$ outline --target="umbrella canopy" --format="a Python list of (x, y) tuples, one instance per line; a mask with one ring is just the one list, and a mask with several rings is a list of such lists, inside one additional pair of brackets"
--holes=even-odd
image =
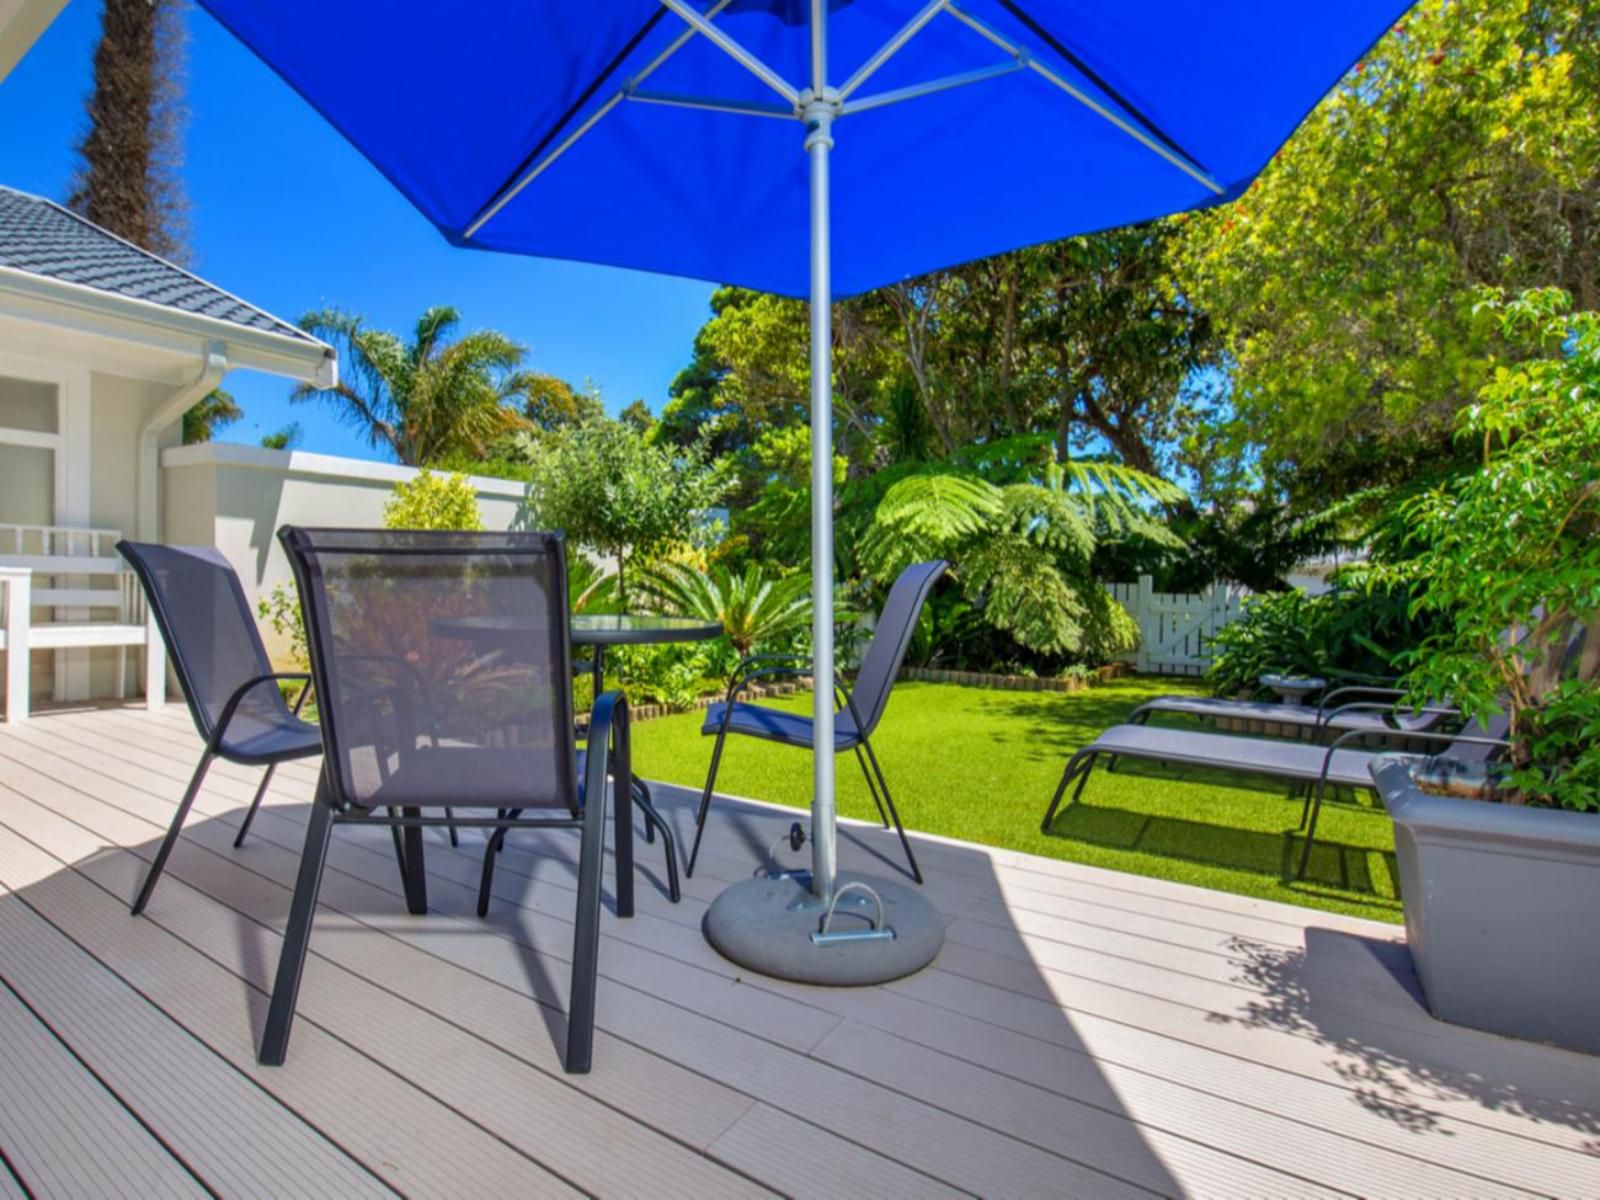
[[(208, 9), (323, 114), (450, 240), (463, 246), (623, 266), (803, 297), (808, 294), (806, 159), (793, 123), (795, 104), (659, 0), (552, 0), (444, 5), (381, 0), (202, 0)], [(836, 299), (989, 254), (1227, 200), (1241, 193), (1309, 110), (1408, 4), (1385, 0), (1309, 5), (1270, 0), (952, 0), (833, 0), (828, 15), (829, 84), (839, 88), (914, 20), (926, 23), (847, 98), (832, 164), (833, 293)], [(697, 0), (692, 6), (796, 93), (812, 82), (806, 0)], [(967, 80), (899, 104), (867, 106), (896, 90)], [(668, 104), (671, 99), (720, 101), (764, 116)], [(482, 215), (519, 183), (521, 190), (473, 233)]]
[[(1326, 91), (1409, 5), (1401, 0), (1353, 0), (1317, 5), (1248, 0), (549, 0), (439, 6), (384, 0), (200, 0), (328, 119), (452, 242), (465, 247), (580, 260), (705, 279), (811, 299), (814, 669), (818, 681), (833, 678), (830, 300), (1001, 251), (1222, 202), (1239, 195)], [(832, 694), (815, 687), (811, 899), (817, 905), (836, 903)]]

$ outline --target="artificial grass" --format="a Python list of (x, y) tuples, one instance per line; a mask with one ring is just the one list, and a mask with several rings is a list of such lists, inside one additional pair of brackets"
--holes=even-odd
[[(1294, 881), (1292, 871), (1302, 845), (1297, 829), (1302, 804), (1283, 783), (1216, 774), (1204, 776), (1123, 761), (1113, 775), (1097, 769), (1078, 805), (1063, 808), (1047, 834), (1038, 825), (1071, 752), (1154, 696), (1198, 688), (1170, 678), (1134, 678), (1074, 693), (1011, 692), (945, 684), (899, 682), (873, 743), (905, 823), (914, 830), (1246, 895), (1392, 922), (1401, 920), (1390, 822), (1366, 793), (1325, 803), (1306, 880)], [(810, 803), (810, 768), (805, 752), (746, 737), (730, 737), (719, 773), (717, 791), (798, 807)], [(635, 770), (642, 776), (698, 789), (704, 785), (714, 738), (701, 736), (702, 713), (688, 713), (641, 723), (634, 731)], [(838, 806), (843, 815), (875, 820), (875, 810), (853, 755), (837, 758)], [(808, 713), (812, 698), (805, 692), (764, 703)]]

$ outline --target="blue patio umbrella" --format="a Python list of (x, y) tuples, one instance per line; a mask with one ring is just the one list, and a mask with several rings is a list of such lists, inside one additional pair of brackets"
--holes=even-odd
[[(677, 274), (811, 299), (814, 678), (833, 676), (830, 301), (1005, 250), (1220, 203), (1239, 196), (1325, 92), (1410, 5), (1402, 0), (1342, 0), (1337, 5), (1241, 0), (470, 0), (453, 6), (378, 0), (200, 0), (203, 5), (325, 116), (455, 245)], [(833, 753), (814, 754), (812, 868), (798, 910), (836, 901)], [(832, 747), (833, 710), (828, 687), (815, 688), (816, 746)]]

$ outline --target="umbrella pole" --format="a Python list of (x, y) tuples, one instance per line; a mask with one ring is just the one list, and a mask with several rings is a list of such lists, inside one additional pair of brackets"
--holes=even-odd
[(834, 103), (819, 99), (806, 105), (807, 134), (805, 144), (810, 160), (810, 337), (811, 411), (814, 737), (812, 828), (812, 893), (823, 906), (833, 899), (836, 879), (836, 839), (834, 731), (833, 510), (832, 477), (833, 473), (829, 157)]
[(809, 157), (813, 640), (813, 738), (812, 871), (768, 871), (729, 886), (712, 903), (703, 922), (706, 936), (719, 952), (734, 962), (775, 977), (822, 985), (864, 985), (900, 978), (922, 968), (936, 956), (943, 942), (944, 920), (924, 897), (898, 881), (837, 874), (836, 853), (833, 614), (833, 460), (829, 154), (833, 146), (832, 125), (841, 110), (839, 91), (826, 86), (826, 0), (811, 0), (812, 82), (798, 97), (806, 126), (805, 148)]
[(814, 900), (825, 906), (833, 900), (836, 882), (835, 756), (834, 749), (833, 496), (831, 262), (829, 157), (833, 144), (831, 129), (839, 104), (827, 86), (827, 0), (810, 0), (811, 86), (803, 95), (806, 136), (804, 144), (809, 160), (811, 461), (812, 469), (813, 718), (812, 892)]

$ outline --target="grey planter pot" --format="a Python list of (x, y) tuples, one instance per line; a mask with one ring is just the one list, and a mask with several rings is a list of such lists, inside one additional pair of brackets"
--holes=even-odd
[(1373, 763), (1372, 774), (1393, 823), (1408, 942), (1428, 1005), (1440, 1020), (1600, 1055), (1600, 843), (1600, 815), (1510, 806), (1423, 793), (1412, 781), (1413, 758), (1386, 754)]

